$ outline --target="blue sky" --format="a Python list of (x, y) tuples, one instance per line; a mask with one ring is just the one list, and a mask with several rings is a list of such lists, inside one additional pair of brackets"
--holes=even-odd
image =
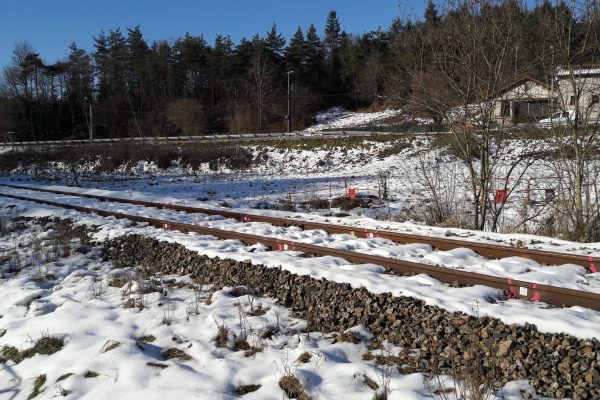
[[(404, 0), (214, 0), (95, 0), (0, 0), (0, 67), (9, 63), (15, 42), (28, 41), (48, 64), (68, 55), (68, 45), (74, 41), (81, 47), (90, 50), (93, 44), (93, 36), (98, 34), (102, 29), (106, 31), (120, 27), (122, 31), (139, 24), (147, 40), (162, 39), (174, 39), (188, 32), (195, 35), (203, 33), (211, 43), (217, 33), (229, 34), (236, 43), (242, 37), (249, 37), (257, 33), (264, 34), (274, 21), (279, 29), (288, 39), (299, 25), (305, 28), (311, 23), (315, 24), (321, 34), (328, 11), (334, 8), (337, 12), (344, 30), (354, 33), (362, 33), (381, 26), (385, 27), (402, 12), (399, 3)], [(416, 2), (412, 9), (423, 7), (424, 0)]]
[(189, 0), (0, 0), (0, 69), (9, 63), (15, 43), (25, 41), (30, 43), (46, 63), (52, 63), (68, 55), (68, 45), (73, 41), (87, 50), (93, 49), (93, 37), (102, 30), (106, 31), (120, 27), (123, 32), (129, 27), (140, 25), (147, 41), (158, 39), (175, 39), (188, 32), (194, 35), (203, 33), (210, 43), (218, 33), (229, 34), (236, 43), (243, 36), (250, 37), (256, 33), (264, 35), (274, 21), (282, 33), (289, 38), (300, 24), (305, 29), (310, 23), (314, 23), (322, 35), (324, 22), (330, 9), (337, 10), (343, 30), (359, 34), (381, 27), (387, 28), (394, 17), (422, 16), (427, 0)]

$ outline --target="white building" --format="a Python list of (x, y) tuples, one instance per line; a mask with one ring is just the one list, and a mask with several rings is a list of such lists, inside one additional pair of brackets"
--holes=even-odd
[(515, 81), (501, 90), (493, 97), (494, 107), (492, 115), (493, 120), (499, 125), (511, 125), (527, 123), (534, 123), (553, 114), (560, 113), (571, 121), (577, 118), (579, 124), (600, 124), (600, 64), (563, 67), (557, 67), (555, 74), (555, 79), (548, 84), (528, 76)]
[(556, 97), (556, 92), (552, 87), (534, 78), (527, 76), (512, 83), (501, 90), (494, 96), (493, 120), (500, 125), (513, 125), (521, 123), (533, 123), (550, 115), (553, 111), (550, 106), (552, 102)]
[(597, 124), (600, 117), (600, 65), (581, 65), (583, 66), (559, 67), (556, 71), (556, 86), (555, 90), (559, 100), (555, 106), (558, 110), (567, 112), (571, 115), (577, 115), (580, 124)]

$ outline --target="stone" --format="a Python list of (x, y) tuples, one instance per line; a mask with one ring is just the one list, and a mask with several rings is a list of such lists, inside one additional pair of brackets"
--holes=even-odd
[(513, 341), (509, 339), (508, 340), (504, 340), (499, 342), (498, 349), (497, 354), (496, 352), (497, 357), (501, 358), (506, 356), (511, 347), (513, 343)]

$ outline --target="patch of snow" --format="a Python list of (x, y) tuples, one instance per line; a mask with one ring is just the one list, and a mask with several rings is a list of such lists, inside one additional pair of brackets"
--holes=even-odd
[(340, 107), (334, 107), (330, 109), (319, 113), (315, 117), (316, 123), (304, 130), (307, 132), (317, 132), (329, 129), (342, 129), (356, 127), (365, 127), (371, 125), (384, 125), (386, 119), (404, 114), (402, 110), (398, 110), (388, 109), (383, 111), (373, 112), (354, 112), (348, 111)]

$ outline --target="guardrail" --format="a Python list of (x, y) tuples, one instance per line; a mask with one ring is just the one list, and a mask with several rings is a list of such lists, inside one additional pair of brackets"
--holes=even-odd
[(98, 144), (130, 142), (167, 143), (192, 142), (211, 142), (242, 141), (265, 140), (290, 139), (312, 139), (371, 136), (387, 136), (385, 135), (397, 136), (404, 135), (405, 132), (360, 131), (347, 130), (340, 130), (336, 131), (310, 132), (275, 133), (221, 134), (198, 136), (153, 137), (119, 138), (96, 139), (66, 140), (30, 141), (0, 142), (0, 147), (43, 146), (54, 145), (52, 146)]

